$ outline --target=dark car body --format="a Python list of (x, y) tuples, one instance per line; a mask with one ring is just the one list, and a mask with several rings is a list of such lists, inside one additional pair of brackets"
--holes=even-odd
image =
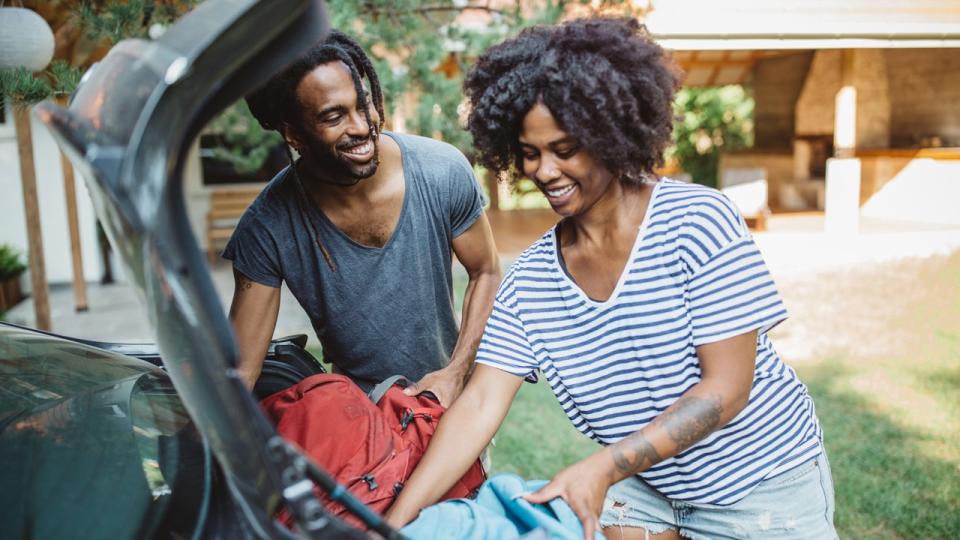
[[(235, 371), (237, 352), (231, 329), (189, 225), (183, 199), (182, 175), (188, 147), (212, 116), (258, 86), (320, 39), (328, 28), (320, 0), (206, 0), (154, 41), (124, 40), (85, 75), (66, 110), (45, 102), (33, 110), (82, 174), (101, 223), (143, 304), (156, 335), (156, 345), (132, 346), (78, 341), (0, 324), (0, 418), (0, 477), (3, 483), (0, 525), (1, 538), (291, 538), (367, 538), (325, 511), (312, 486), (336, 493), (334, 481), (279, 436)], [(398, 538), (379, 517), (346, 495), (340, 501), (384, 537)], [(282, 504), (296, 520), (294, 532), (278, 525), (273, 517)]]
[(0, 491), (0, 538), (151, 538), (158, 534), (189, 538), (206, 520), (213, 491), (213, 468), (209, 447), (205, 445), (166, 374), (151, 363), (95, 347), (8, 325), (0, 325), (0, 470), (4, 488)]
[[(68, 338), (0, 322), (0, 464), (0, 538), (241, 538), (246, 536), (240, 511), (232, 502), (220, 470), (163, 368), (158, 350), (154, 344), (105, 343)], [(259, 399), (323, 370), (320, 364), (303, 349), (306, 335), (272, 341), (264, 363), (264, 372), (253, 391)]]

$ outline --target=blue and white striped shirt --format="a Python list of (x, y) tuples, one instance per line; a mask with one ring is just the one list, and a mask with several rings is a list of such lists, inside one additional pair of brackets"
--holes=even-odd
[(759, 330), (754, 381), (748, 404), (732, 421), (697, 444), (639, 474), (648, 483), (669, 499), (729, 506), (746, 496), (761, 480), (802, 464), (821, 453), (821, 435), (812, 400), (792, 369), (782, 362), (765, 332), (786, 318), (786, 312), (763, 260), (740, 215), (722, 193), (702, 186), (663, 180), (656, 184), (629, 261), (609, 300), (601, 302), (590, 299), (559, 265), (556, 230), (549, 231), (518, 258), (502, 283), (475, 360), (518, 376), (535, 376), (538, 369), (544, 374), (567, 416), (579, 431), (603, 444), (612, 444), (644, 427), (700, 380), (701, 370), (695, 347), (752, 331)]

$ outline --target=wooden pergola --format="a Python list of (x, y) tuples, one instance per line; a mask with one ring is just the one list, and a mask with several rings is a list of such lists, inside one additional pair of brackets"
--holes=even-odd
[(829, 0), (728, 0), (721, 2), (710, 0), (671, 0), (654, 3), (644, 22), (657, 42), (674, 53), (674, 57), (686, 73), (685, 86), (708, 86), (745, 83), (756, 60), (803, 51), (826, 49), (906, 48), (960, 48), (960, 3), (955, 0), (913, 0), (909, 1), (847, 0), (840, 2)]
[(790, 54), (788, 51), (764, 50), (679, 50), (673, 52), (673, 58), (683, 70), (685, 74), (684, 85), (689, 86), (718, 86), (745, 83), (750, 74), (755, 62), (761, 59)]
[(800, 3), (793, 0), (670, 0), (655, 3), (644, 20), (649, 32), (660, 45), (669, 50), (685, 73), (684, 86), (708, 86), (749, 83), (755, 63), (772, 57), (801, 53), (835, 51), (840, 53), (839, 91), (830, 105), (833, 109), (833, 158), (828, 160), (826, 176), (827, 224), (838, 223), (837, 232), (856, 232), (859, 212), (862, 149), (872, 147), (862, 141), (859, 128), (872, 124), (858, 122), (859, 107), (871, 105), (858, 100), (858, 85), (863, 82), (862, 67), (877, 58), (868, 51), (883, 49), (960, 49), (960, 3), (955, 0), (913, 0), (909, 2), (886, 0), (806, 0)]

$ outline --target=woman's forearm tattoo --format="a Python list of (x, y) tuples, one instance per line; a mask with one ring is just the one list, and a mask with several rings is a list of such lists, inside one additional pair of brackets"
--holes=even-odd
[(722, 409), (720, 396), (715, 395), (703, 397), (685, 395), (681, 397), (675, 404), (661, 414), (657, 420), (677, 445), (679, 453), (706, 437), (719, 426)]
[(663, 459), (641, 432), (637, 432), (613, 447), (613, 457), (616, 468), (622, 474), (631, 475), (637, 471), (644, 470), (657, 463)]
[[(722, 409), (720, 396), (699, 397), (695, 396), (683, 396), (656, 419), (655, 423), (661, 425), (678, 448), (675, 453), (682, 452), (714, 431), (719, 426)], [(614, 463), (619, 473), (629, 475), (645, 470), (664, 459), (647, 439), (642, 432), (637, 432), (612, 447)]]

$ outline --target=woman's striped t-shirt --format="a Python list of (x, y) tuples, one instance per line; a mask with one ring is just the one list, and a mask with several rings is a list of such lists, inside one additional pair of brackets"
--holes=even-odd
[(729, 200), (717, 190), (663, 179), (655, 187), (629, 261), (609, 300), (600, 302), (589, 299), (559, 264), (555, 230), (551, 230), (522, 254), (510, 269), (499, 291), (475, 360), (521, 377), (536, 377), (537, 369), (544, 375), (572, 423), (579, 431), (603, 444), (612, 444), (644, 427), (701, 379), (696, 346), (759, 330), (754, 381), (747, 407), (725, 426), (687, 450), (650, 468), (639, 475), (668, 499), (729, 506), (744, 497), (762, 480), (804, 463), (821, 453), (821, 434), (811, 398), (793, 370), (782, 362), (765, 332), (787, 317), (767, 268), (740, 215)]

